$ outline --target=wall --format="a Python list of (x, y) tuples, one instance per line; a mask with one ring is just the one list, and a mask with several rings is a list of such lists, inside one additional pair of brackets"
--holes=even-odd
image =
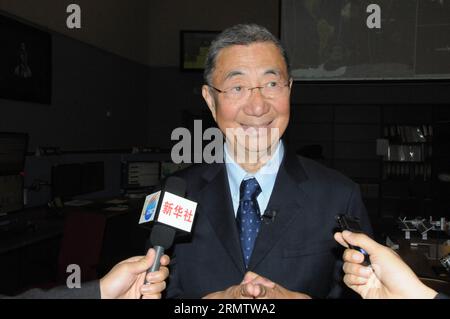
[[(279, 33), (279, 0), (248, 0), (244, 1), (238, 0), (221, 1), (201, 0), (192, 1), (174, 0), (156, 0), (150, 2), (150, 10), (149, 14), (150, 24), (150, 65), (159, 67), (164, 66), (174, 66), (178, 67), (179, 61), (179, 30), (209, 30), (218, 31), (238, 23), (257, 23), (263, 25), (276, 35)], [(163, 31), (164, 36), (160, 36)]]
[[(383, 138), (383, 129), (385, 125), (420, 125), (424, 124), (435, 125), (440, 122), (448, 122), (450, 111), (450, 81), (420, 82), (381, 82), (294, 82), (291, 98), (291, 120), (286, 136), (291, 148), (298, 150), (308, 145), (320, 145), (323, 150), (323, 163), (343, 173), (359, 183), (370, 185), (370, 192), (365, 193), (363, 187), (363, 195), (366, 206), (376, 227), (380, 217), (397, 218), (398, 215), (408, 216), (447, 215), (447, 209), (441, 210), (443, 200), (437, 196), (431, 208), (410, 195), (398, 195), (394, 198), (387, 199), (385, 194), (389, 181), (383, 180), (381, 158), (376, 155), (376, 138)], [(421, 182), (405, 180), (397, 190), (407, 193), (409, 189), (416, 189), (421, 186)], [(442, 167), (433, 163), (433, 174), (440, 173)], [(432, 187), (443, 187), (434, 182)], [(443, 137), (448, 141), (449, 136)]]
[[(71, 1), (53, 1), (1, 0), (0, 9), (44, 27), (102, 49), (100, 50), (54, 33), (54, 57), (53, 102), (51, 107), (1, 100), (6, 107), (0, 110), (0, 125), (6, 130), (30, 130), (32, 134), (30, 150), (43, 143), (73, 149), (118, 148), (141, 144), (162, 147), (168, 147), (173, 144), (170, 140), (171, 129), (185, 124), (183, 113), (203, 114), (207, 110), (200, 93), (202, 78), (200, 73), (184, 73), (179, 71), (179, 31), (184, 29), (197, 30), (220, 30), (236, 23), (255, 22), (264, 25), (275, 34), (279, 34), (279, 1), (270, 0), (232, 1), (225, 2), (200, 0), (194, 1), (164, 0), (146, 1), (137, 0), (130, 2), (103, 0), (94, 2), (84, 0), (76, 1), (82, 8), (82, 30), (68, 30), (65, 25), (65, 8)], [(152, 66), (149, 70), (104, 52), (103, 49), (131, 60)], [(113, 110), (111, 119), (105, 117), (106, 110)], [(27, 114), (27, 118), (24, 122), (22, 114)], [(142, 109), (148, 100), (147, 109)], [(145, 71), (150, 79), (145, 78)]]
[[(208, 109), (201, 95), (201, 87), (203, 83), (202, 73), (192, 72), (180, 72), (179, 67), (180, 50), (179, 45), (179, 31), (184, 30), (221, 30), (238, 23), (257, 23), (263, 25), (275, 34), (279, 35), (279, 0), (257, 0), (241, 1), (237, 0), (223, 1), (215, 1), (201, 0), (193, 1), (171, 0), (158, 0), (150, 2), (150, 9), (149, 13), (150, 21), (150, 78), (149, 95), (150, 103), (149, 114), (153, 114), (159, 109), (167, 121), (152, 121), (152, 125), (148, 127), (148, 135), (152, 141), (155, 136), (163, 147), (167, 147), (174, 144), (170, 139), (170, 134), (173, 128), (192, 124), (192, 118), (200, 118), (211, 121)], [(163, 31), (164, 36), (160, 36)]]
[[(148, 64), (149, 24), (149, 0), (134, 0), (130, 1), (114, 0), (37, 0), (0, 0), (0, 9), (51, 31), (68, 36), (96, 47), (143, 64)], [(73, 3), (78, 4), (81, 8), (81, 29), (67, 29), (66, 20), (69, 15), (66, 11), (67, 6)]]
[[(275, 34), (279, 34), (279, 0), (249, 0), (245, 1), (235, 0), (224, 1), (198, 0), (193, 1), (177, 0), (135, 0), (131, 1), (113, 0), (57, 0), (0, 0), (0, 9), (14, 15), (53, 31), (73, 38), (140, 63), (152, 66), (178, 66), (179, 52), (179, 30), (185, 29), (196, 30), (220, 30), (237, 23), (253, 22), (262, 24)], [(66, 26), (66, 7), (72, 3), (80, 5), (82, 12), (82, 28), (78, 30), (69, 30)]]
[[(143, 66), (61, 35), (54, 34), (52, 38), (53, 42), (52, 58), (53, 62), (52, 73), (52, 105), (44, 105), (8, 100), (0, 100), (0, 127), (2, 131), (28, 132), (30, 136), (29, 150), (34, 151), (38, 145), (58, 146), (65, 150), (78, 150), (124, 148), (148, 143), (146, 134), (148, 98), (147, 92), (148, 70)], [(111, 117), (106, 116), (107, 111), (111, 111)]]

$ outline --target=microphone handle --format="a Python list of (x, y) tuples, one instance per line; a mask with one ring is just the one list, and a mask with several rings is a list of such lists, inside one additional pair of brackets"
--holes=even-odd
[[(164, 253), (164, 247), (160, 246), (154, 246), (155, 252), (156, 250), (155, 259), (153, 264), (147, 271), (147, 273), (152, 272), (158, 271), (160, 267), (160, 260)], [(145, 280), (145, 284), (147, 284), (148, 283), (146, 279)]]

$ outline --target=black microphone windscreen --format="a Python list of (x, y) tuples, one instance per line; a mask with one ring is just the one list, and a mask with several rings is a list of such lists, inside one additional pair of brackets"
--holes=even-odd
[(169, 176), (165, 182), (164, 191), (183, 197), (184, 197), (186, 193), (186, 181), (183, 179), (179, 177), (173, 176)]
[(170, 248), (172, 246), (176, 232), (174, 228), (167, 226), (163, 224), (155, 224), (152, 229), (150, 237), (150, 241), (153, 246), (160, 246), (164, 248), (166, 250)]
[[(153, 226), (150, 237), (150, 241), (153, 246), (162, 246), (165, 250), (171, 247), (175, 238), (176, 230), (169, 226), (162, 224), (157, 223)], [(186, 193), (186, 181), (179, 177), (173, 176), (167, 177), (164, 187), (164, 192), (168, 192), (179, 196), (184, 197)]]

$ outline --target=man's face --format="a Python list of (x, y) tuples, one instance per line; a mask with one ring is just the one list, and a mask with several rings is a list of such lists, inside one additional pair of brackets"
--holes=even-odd
[[(220, 90), (225, 91), (238, 87), (253, 87), (262, 86), (268, 83), (278, 83), (284, 86), (275, 97), (264, 97), (259, 89), (253, 89), (245, 99), (231, 99), (225, 94), (217, 92), (206, 85), (203, 86), (202, 94), (218, 126), (226, 136), (229, 142), (243, 148), (248, 151), (265, 151), (264, 144), (268, 148), (275, 144), (285, 131), (289, 121), (290, 107), (290, 84), (285, 62), (278, 48), (272, 42), (261, 42), (248, 45), (234, 45), (221, 50), (217, 56), (215, 68), (213, 72), (211, 85)], [(242, 143), (242, 131), (248, 142)], [(278, 133), (274, 134), (277, 129)]]

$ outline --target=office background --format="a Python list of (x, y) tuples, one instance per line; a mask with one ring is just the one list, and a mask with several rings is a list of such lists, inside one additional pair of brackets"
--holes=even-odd
[[(33, 103), (9, 99), (0, 99), (0, 132), (26, 132), (29, 137), (23, 177), (26, 190), (26, 209), (55, 205), (51, 187), (52, 170), (55, 165), (95, 162), (103, 162), (104, 186), (100, 190), (74, 198), (102, 199), (122, 196), (130, 190), (123, 186), (123, 166), (129, 161), (166, 162), (170, 160), (168, 152), (174, 143), (169, 138), (175, 127), (190, 127), (194, 119), (201, 119), (210, 124), (211, 118), (201, 95), (202, 73), (180, 70), (180, 30), (219, 31), (235, 23), (254, 22), (265, 26), (276, 35), (280, 35), (280, 1), (265, 0), (227, 1), (136, 0), (130, 2), (102, 0), (96, 1), (79, 0), (82, 11), (82, 28), (70, 30), (66, 25), (66, 7), (73, 1), (35, 1), (1, 1), (1, 15), (47, 33), (51, 35), (51, 103)], [(448, 149), (450, 145), (450, 80), (416, 81), (359, 81), (294, 82), (292, 94), (292, 117), (286, 136), (288, 143), (301, 154), (311, 157), (342, 172), (360, 184), (363, 196), (378, 237), (383, 239), (397, 228), (397, 220), (399, 216), (433, 218), (450, 217), (450, 186), (438, 178), (440, 173), (450, 173)], [(424, 158), (416, 162), (383, 159), (376, 151), (380, 139), (399, 145), (418, 145)], [(418, 142), (400, 138), (405, 130), (419, 128), (423, 131), (424, 127), (433, 127), (433, 134)], [(101, 272), (127, 253), (138, 252), (138, 246), (117, 253), (109, 252)], [(9, 283), (4, 292), (12, 293), (34, 284), (30, 279)], [(46, 257), (45, 266), (57, 257), (59, 243), (51, 242), (53, 254)], [(45, 154), (45, 147), (55, 148), (55, 154)], [(431, 145), (433, 153), (425, 152)], [(8, 216), (20, 216), (16, 211)], [(43, 271), (43, 277), (53, 276)]]

